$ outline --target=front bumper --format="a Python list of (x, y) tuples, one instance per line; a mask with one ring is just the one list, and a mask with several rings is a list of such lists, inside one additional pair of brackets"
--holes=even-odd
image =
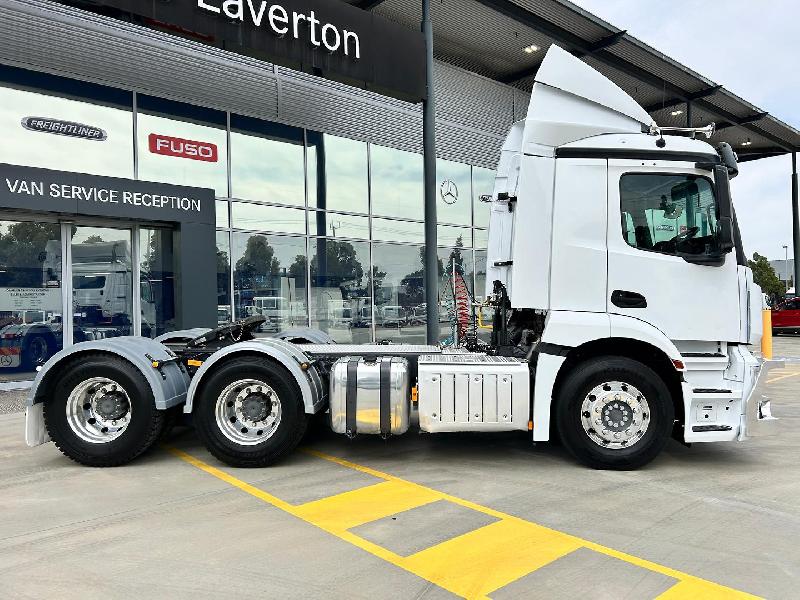
[(740, 430), (739, 441), (751, 437), (771, 435), (776, 434), (778, 418), (772, 416), (770, 398), (767, 394), (767, 377), (770, 370), (776, 368), (780, 369), (786, 365), (784, 360), (767, 360), (761, 362), (755, 375), (755, 382), (749, 395), (745, 400), (745, 412)]

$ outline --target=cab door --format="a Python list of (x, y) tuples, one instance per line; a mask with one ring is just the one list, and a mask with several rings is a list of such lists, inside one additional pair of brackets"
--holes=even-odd
[(712, 180), (709, 173), (694, 168), (692, 162), (617, 160), (609, 160), (608, 195), (608, 274), (607, 309), (609, 313), (633, 317), (649, 323), (660, 330), (671, 340), (736, 341), (739, 336), (739, 298), (737, 268), (734, 252), (726, 254), (720, 260), (716, 240), (717, 221), (716, 202)]

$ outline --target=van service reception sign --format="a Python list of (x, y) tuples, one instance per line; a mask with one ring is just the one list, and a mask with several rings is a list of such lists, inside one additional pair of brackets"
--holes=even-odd
[(71, 0), (69, 4), (91, 11), (122, 19), (238, 53), (252, 56), (412, 102), (418, 102), (426, 98), (424, 37), (420, 31), (409, 29), (339, 0), (91, 0)]
[(0, 163), (0, 207), (44, 211), (89, 216), (113, 217), (126, 219), (175, 222), (190, 222), (213, 225), (215, 221), (215, 196), (213, 190), (67, 172), (5, 164)]

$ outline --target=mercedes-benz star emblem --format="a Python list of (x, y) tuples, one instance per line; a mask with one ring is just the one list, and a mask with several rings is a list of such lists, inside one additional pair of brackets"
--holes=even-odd
[(458, 201), (458, 189), (456, 183), (449, 179), (445, 179), (440, 185), (440, 197), (446, 204), (451, 205)]

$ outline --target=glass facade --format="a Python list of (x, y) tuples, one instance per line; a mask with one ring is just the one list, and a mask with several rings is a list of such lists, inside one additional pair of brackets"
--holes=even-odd
[[(216, 197), (217, 323), (256, 314), (266, 316), (263, 335), (288, 327), (309, 325), (327, 331), (336, 341), (355, 343), (386, 339), (411, 342), (425, 341), (423, 164), (420, 154), (158, 98), (0, 66), (0, 161), (18, 164), (215, 189)], [(144, 225), (94, 232), (76, 223), (72, 247), (85, 254), (102, 243), (117, 248), (106, 266), (73, 264), (73, 270), (84, 270), (73, 283), (77, 320), (106, 320), (122, 333), (139, 331), (152, 336), (180, 327), (175, 314), (175, 282), (181, 279), (172, 267), (173, 232)], [(439, 158), (437, 165), (440, 327), (443, 340), (452, 334), (452, 273), (454, 268), (475, 296), (483, 296), (489, 205), (480, 202), (480, 195), (492, 192), (494, 174), (491, 170)], [(3, 269), (30, 269), (37, 274), (23, 286), (45, 290), (43, 296), (59, 294), (61, 269), (47, 266), (61, 259), (49, 251), (60, 244), (60, 224), (53, 223), (30, 239), (38, 246), (17, 259), (9, 257)], [(26, 115), (62, 119), (104, 129), (106, 141), (77, 140), (22, 128), (20, 122)], [(99, 283), (88, 271), (104, 272), (105, 285), (114, 285), (116, 306), (94, 302)], [(50, 306), (43, 300), (41, 320), (59, 321), (61, 304)], [(27, 309), (1, 310), (9, 322), (25, 322)], [(4, 235), (18, 236), (12, 225), (0, 225), (0, 260)], [(24, 285), (8, 275), (8, 287)], [(52, 346), (59, 347), (59, 334), (54, 333)]]

